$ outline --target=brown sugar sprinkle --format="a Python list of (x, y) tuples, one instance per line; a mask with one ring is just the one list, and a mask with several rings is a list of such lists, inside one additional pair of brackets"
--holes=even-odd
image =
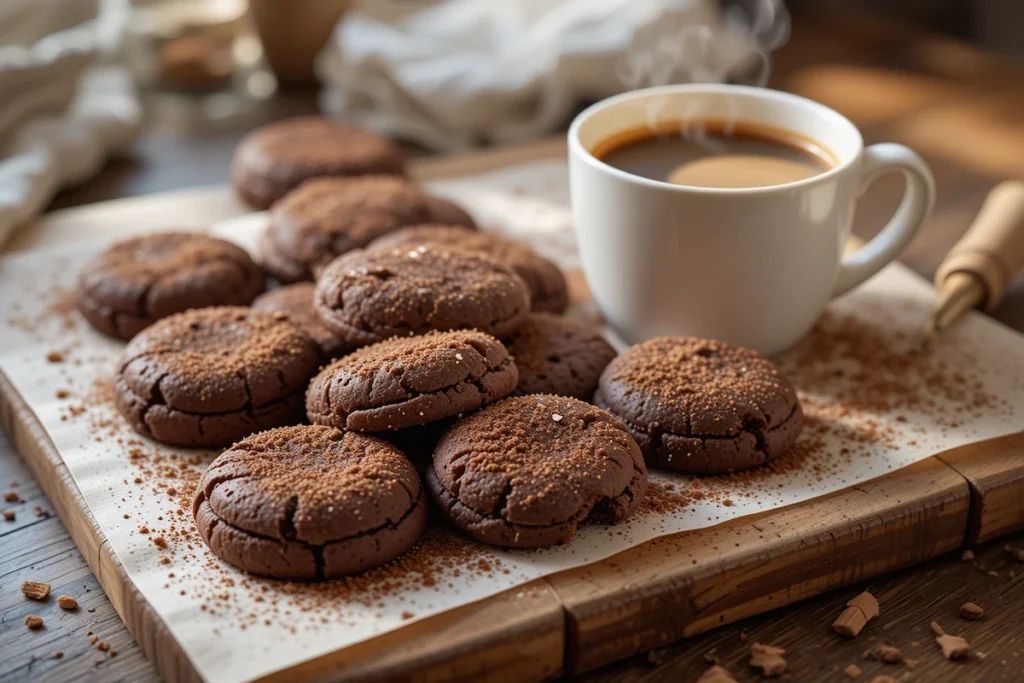
[(65, 595), (60, 595), (57, 599), (57, 603), (60, 608), (67, 610), (73, 610), (78, 608), (78, 601), (73, 597)]
[(44, 582), (28, 581), (24, 581), (21, 585), (21, 591), (27, 598), (35, 600), (45, 600), (49, 593), (51, 588), (49, 584)]

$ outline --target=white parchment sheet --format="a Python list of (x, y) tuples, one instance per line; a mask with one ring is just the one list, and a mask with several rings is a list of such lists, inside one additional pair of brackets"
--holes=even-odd
[[(109, 405), (103, 388), (122, 344), (96, 335), (72, 309), (75, 275), (83, 261), (125, 230), (113, 225), (111, 234), (93, 234), (49, 250), (35, 250), (0, 259), (0, 367), (38, 416), (76, 480), (92, 512), (131, 579), (164, 620), (203, 676), (220, 682), (245, 681), (516, 586), (539, 576), (602, 559), (657, 536), (709, 526), (729, 519), (803, 501), (877, 477), (954, 446), (1017, 431), (1024, 422), (1024, 338), (981, 315), (973, 315), (948, 333), (925, 357), (905, 356), (911, 333), (925, 316), (934, 297), (929, 285), (900, 266), (892, 266), (851, 295), (834, 302), (813, 336), (779, 360), (798, 385), (808, 422), (795, 453), (754, 475), (697, 480), (651, 472), (652, 489), (662, 500), (617, 527), (585, 526), (571, 543), (551, 550), (506, 552), (479, 547), (442, 528), (429, 532), (430, 540), (395, 567), (352, 580), (308, 587), (247, 577), (214, 558), (195, 534), (187, 501), (197, 475), (214, 454), (166, 448), (133, 435)], [(486, 228), (527, 241), (568, 269), (577, 265), (569, 218), (565, 162), (545, 161), (433, 186), (467, 206)], [(214, 232), (251, 248), (265, 220), (256, 214), (214, 226)]]

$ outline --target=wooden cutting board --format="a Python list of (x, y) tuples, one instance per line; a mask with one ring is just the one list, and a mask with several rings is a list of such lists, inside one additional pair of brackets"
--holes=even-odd
[[(293, 667), (261, 680), (538, 680), (587, 670), (761, 612), (934, 557), (1024, 527), (1024, 437), (1022, 433), (954, 449), (875, 480), (815, 500), (708, 528), (656, 539), (598, 563), (562, 572)], [(35, 416), (0, 373), (0, 419), (127, 626), (167, 682), (202, 680), (159, 618), (134, 587), (107, 544), (69, 472)], [(43, 228), (28, 232), (11, 246), (15, 250), (73, 239), (91, 223), (117, 215), (166, 216), (161, 207), (188, 205), (197, 224), (225, 219), (243, 210), (224, 188), (111, 202), (54, 214)], [(417, 163), (412, 172), (417, 179), (430, 180), (475, 174), (517, 163), (564, 154), (564, 143), (555, 142)], [(582, 277), (573, 277), (574, 297), (588, 297)]]

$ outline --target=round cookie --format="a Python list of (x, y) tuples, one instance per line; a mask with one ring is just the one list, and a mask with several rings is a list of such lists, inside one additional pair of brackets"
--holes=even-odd
[(356, 431), (386, 431), (418, 426), (478, 409), (507, 395), (515, 388), (518, 378), (516, 367), (503, 345), (492, 337), (474, 330), (458, 330), (415, 337), (397, 337), (358, 350), (326, 367), (311, 381), (306, 397), (306, 411), (311, 422)]
[(612, 361), (602, 374), (594, 402), (625, 422), (641, 446), (649, 466), (696, 474), (720, 474), (759, 466), (786, 453), (799, 436), (803, 422), (802, 410), (794, 388), (775, 365), (754, 351), (705, 338), (657, 338), (632, 347)]
[(220, 305), (248, 305), (265, 287), (265, 275), (243, 249), (227, 241), (196, 233), (166, 232), (128, 239), (114, 244), (88, 261), (79, 273), (77, 304), (79, 311), (95, 329), (107, 335), (127, 340), (160, 319), (189, 309)]
[(522, 278), (530, 290), (532, 310), (561, 314), (568, 306), (568, 290), (565, 276), (556, 264), (542, 257), (527, 245), (512, 241), (493, 234), (479, 232), (455, 225), (435, 225), (408, 226), (383, 236), (371, 243), (370, 248), (407, 248), (424, 244), (462, 249), (484, 254), (509, 267)]
[(431, 196), (402, 178), (382, 176), (367, 176), (358, 178), (321, 178), (308, 181), (276, 203), (269, 213), (267, 228), (261, 237), (259, 248), (259, 260), (269, 273), (282, 282), (292, 282), (315, 279), (319, 272), (336, 257), (351, 250), (364, 247), (376, 238), (405, 226), (438, 220), (437, 216), (446, 216), (451, 220), (465, 220), (467, 226), (473, 226), (472, 219), (463, 211), (446, 200)]
[(254, 310), (283, 313), (311, 337), (319, 347), (322, 359), (333, 359), (347, 353), (352, 349), (321, 322), (313, 311), (313, 299), (315, 287), (313, 283), (305, 282), (285, 286), (262, 294), (251, 303)]
[(427, 521), (426, 499), (418, 476), (408, 460), (390, 444), (368, 436), (323, 426), (290, 426), (259, 433), (238, 442), (215, 459), (201, 478), (192, 508), (199, 532), (212, 551), (226, 562), (253, 574), (288, 580), (325, 580), (359, 572), (384, 564), (410, 549), (421, 536)]
[(243, 307), (216, 307), (196, 309), (165, 318), (133, 338), (120, 355), (114, 382), (114, 403), (137, 432), (168, 444), (190, 447), (210, 447), (227, 445), (254, 432), (302, 420), (306, 383), (319, 364), (318, 348), (312, 339), (281, 314), (258, 311)]
[(364, 346), (396, 336), (421, 335), (432, 330), (477, 329), (498, 338), (511, 334), (523, 323), (529, 311), (529, 295), (525, 283), (508, 268), (484, 256), (462, 251), (445, 251), (422, 245), (413, 249), (390, 249), (358, 250), (339, 257), (324, 270), (317, 284), (314, 302), (316, 313), (329, 328), (350, 344)]
[(530, 314), (525, 323), (504, 343), (519, 369), (519, 382), (513, 395), (550, 394), (572, 397), (590, 401), (597, 387), (601, 373), (616, 355), (616, 351), (601, 335), (594, 325), (586, 321), (545, 313)]
[(539, 548), (569, 541), (582, 521), (613, 523), (625, 520), (640, 502), (647, 488), (647, 471), (638, 446), (620, 422), (602, 410), (574, 398), (536, 395), (506, 399), (458, 422), (439, 440), (427, 476), (428, 488), (450, 522), (465, 534), (483, 543), (510, 548)]
[(242, 139), (235, 151), (231, 171), (234, 188), (245, 201), (257, 208), (266, 209), (302, 182), (311, 178), (329, 176), (356, 176), (370, 174), (404, 175), (404, 153), (400, 147), (388, 139), (373, 132), (321, 117), (310, 116), (293, 118), (263, 126)]

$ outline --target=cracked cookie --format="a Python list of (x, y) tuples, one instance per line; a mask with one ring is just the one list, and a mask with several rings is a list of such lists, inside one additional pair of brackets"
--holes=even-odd
[(707, 339), (664, 337), (633, 346), (611, 362), (602, 374), (594, 402), (625, 422), (640, 445), (649, 466), (696, 474), (720, 474), (759, 466), (786, 453), (799, 436), (803, 422), (803, 413), (794, 388), (775, 365), (754, 351)]
[(311, 422), (356, 431), (378, 432), (418, 426), (478, 409), (507, 395), (515, 388), (518, 378), (516, 367), (504, 346), (494, 338), (476, 331), (460, 330), (413, 337), (397, 337), (358, 350), (326, 367), (311, 381), (306, 397), (306, 411)]
[(586, 321), (540, 312), (530, 314), (525, 323), (504, 343), (519, 369), (519, 382), (513, 395), (552, 394), (577, 398), (589, 401), (596, 390), (601, 373), (616, 355), (614, 348), (604, 339), (594, 325)]
[(435, 225), (410, 226), (397, 230), (377, 239), (370, 244), (370, 248), (409, 248), (425, 244), (438, 246), (449, 249), (463, 249), (483, 254), (509, 267), (523, 279), (530, 291), (532, 310), (559, 314), (564, 312), (568, 304), (568, 289), (565, 276), (556, 264), (541, 256), (529, 246), (491, 234), (480, 232), (455, 225)]
[(201, 478), (192, 506), (199, 533), (212, 551), (224, 561), (252, 574), (288, 580), (325, 580), (359, 572), (384, 564), (410, 549), (424, 532), (427, 516), (426, 499), (418, 476), (409, 461), (392, 445), (368, 436), (324, 426), (290, 426), (259, 433), (238, 442), (215, 459)]
[(163, 319), (133, 338), (120, 355), (114, 382), (114, 404), (137, 432), (167, 444), (190, 447), (210, 447), (227, 445), (254, 432), (302, 420), (306, 384), (320, 362), (316, 343), (282, 314), (257, 311), (244, 307), (214, 307), (192, 310)]
[(441, 216), (451, 220), (465, 220), (467, 226), (473, 226), (472, 219), (460, 209), (446, 200), (428, 195), (416, 186), (399, 177), (367, 176), (356, 178), (319, 178), (304, 183), (275, 204), (269, 213), (267, 227), (259, 242), (259, 260), (268, 272), (283, 283), (315, 279), (319, 272), (336, 257), (351, 250), (364, 247), (374, 239), (405, 226), (439, 221)]
[(328, 360), (342, 356), (352, 349), (321, 322), (313, 310), (313, 297), (315, 287), (313, 283), (304, 282), (285, 286), (262, 294), (252, 302), (252, 308), (273, 313), (278, 312), (287, 315), (289, 320), (297, 325), (315, 341), (320, 349), (322, 358)]
[(263, 126), (247, 135), (236, 148), (231, 169), (232, 181), (237, 193), (248, 203), (264, 210), (291, 190), (310, 178), (330, 176), (357, 176), (369, 174), (404, 175), (404, 153), (400, 147), (387, 138), (367, 130), (321, 117), (309, 116), (293, 118)]
[(450, 522), (467, 535), (483, 543), (510, 548), (538, 548), (564, 543), (573, 537), (579, 524), (585, 521), (610, 524), (625, 520), (641, 501), (647, 486), (647, 474), (640, 449), (621, 423), (603, 410), (573, 398), (542, 395), (507, 398), (456, 423), (438, 442), (427, 476), (428, 488)]
[(227, 241), (196, 233), (166, 232), (128, 239), (114, 244), (88, 261), (79, 274), (77, 304), (79, 311), (96, 330), (107, 335), (127, 340), (160, 319), (189, 309), (220, 305), (247, 305), (264, 290), (265, 275), (243, 249)]
[(317, 284), (314, 302), (316, 313), (325, 324), (346, 341), (356, 346), (364, 346), (396, 336), (422, 335), (432, 330), (477, 329), (498, 338), (512, 333), (524, 322), (529, 310), (529, 295), (525, 283), (508, 268), (482, 255), (457, 251), (446, 251), (422, 245), (412, 249), (388, 249), (358, 250), (339, 257), (324, 270)]

